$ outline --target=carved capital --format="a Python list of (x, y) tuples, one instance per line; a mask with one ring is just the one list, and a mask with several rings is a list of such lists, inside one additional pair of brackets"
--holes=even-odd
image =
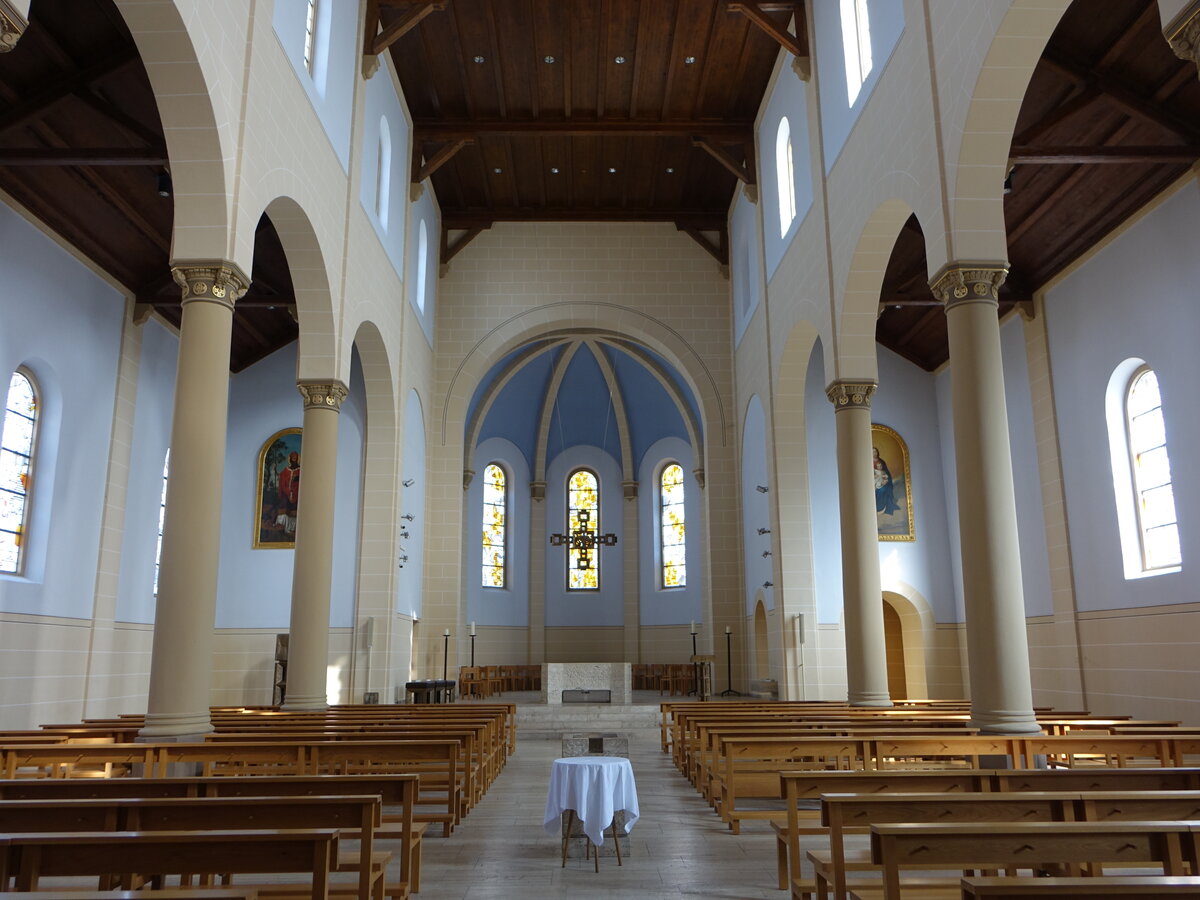
[(623, 494), (624, 500), (632, 500), (637, 498), (638, 494), (638, 488), (639, 482), (635, 480), (631, 481), (622, 481)]
[(200, 262), (182, 262), (172, 267), (172, 276), (182, 290), (182, 304), (193, 302), (210, 302), (222, 305), (231, 310), (236, 302), (248, 289), (250, 280), (235, 264), (227, 262), (204, 263)]
[(1173, 51), (1179, 58), (1190, 61), (1200, 67), (1200, 3), (1192, 3), (1182, 11), (1168, 26), (1164, 34)]
[(28, 25), (26, 18), (7, 0), (0, 0), (0, 53), (12, 51), (18, 40), (24, 32)]
[(872, 382), (852, 381), (839, 381), (832, 382), (826, 389), (827, 396), (837, 412), (849, 409), (870, 409), (871, 398), (877, 387), (876, 383)]
[(698, 467), (693, 470), (693, 475), (700, 489), (704, 489), (706, 485), (706, 477), (704, 467)]
[(341, 382), (299, 382), (297, 388), (304, 400), (304, 409), (310, 409), (319, 408), (340, 411), (340, 406), (348, 394), (348, 390)]
[(468, 468), (464, 468), (462, 483), (464, 491), (468, 490), (476, 473), (475, 470)]
[(950, 263), (943, 267), (931, 281), (930, 286), (933, 295), (949, 309), (957, 305), (967, 303), (979, 303), (998, 304), (998, 291), (1007, 276), (1008, 268), (1006, 264), (986, 263)]
[(531, 499), (537, 502), (541, 502), (545, 499), (546, 485), (546, 481), (530, 481), (530, 493)]

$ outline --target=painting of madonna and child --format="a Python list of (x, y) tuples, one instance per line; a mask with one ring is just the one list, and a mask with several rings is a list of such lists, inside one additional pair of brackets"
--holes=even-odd
[(872, 460), (877, 516), (878, 537), (880, 541), (915, 541), (912, 506), (911, 478), (908, 451), (904, 441), (896, 431), (885, 426), (872, 424)]
[(276, 433), (266, 440), (259, 452), (256, 526), (253, 548), (258, 549), (282, 549), (295, 547), (296, 519), (300, 486), (302, 433), (300, 428), (289, 428)]

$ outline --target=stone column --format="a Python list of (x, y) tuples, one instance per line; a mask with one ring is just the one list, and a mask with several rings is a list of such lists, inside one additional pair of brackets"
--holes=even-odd
[(182, 290), (182, 315), (159, 582), (151, 662), (146, 723), (140, 734), (151, 739), (203, 733), (210, 730), (211, 665), (219, 556), (221, 503), (228, 409), (228, 383), (233, 306), (250, 282), (236, 265), (225, 262), (180, 264), (171, 271)]
[(1160, 12), (1165, 22), (1163, 33), (1175, 54), (1182, 59), (1192, 61), (1200, 70), (1200, 2), (1181, 0), (1160, 0)]
[(327, 677), (335, 483), (340, 405), (347, 395), (347, 388), (339, 382), (299, 383), (297, 387), (304, 399), (301, 481), (297, 513), (297, 529), (294, 556), (288, 665), (284, 709), (324, 709), (327, 705)]
[(881, 585), (878, 557), (878, 532), (873, 485), (870, 399), (876, 388), (875, 382), (840, 380), (829, 385), (826, 392), (835, 409), (843, 574), (844, 616), (847, 667), (848, 699), (851, 705), (881, 707), (892, 706), (888, 689)]
[(1013, 478), (997, 312), (999, 287), (1007, 273), (1006, 265), (950, 263), (931, 280), (931, 291), (945, 304), (950, 352), (960, 542), (973, 722), (984, 733), (1026, 733), (1040, 730), (1034, 717)]

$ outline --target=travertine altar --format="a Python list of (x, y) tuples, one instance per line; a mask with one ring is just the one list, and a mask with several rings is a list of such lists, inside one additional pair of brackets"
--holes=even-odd
[(542, 667), (542, 701), (548, 704), (562, 704), (562, 690), (610, 690), (612, 704), (630, 704), (632, 700), (631, 677), (631, 664), (626, 662), (607, 663), (545, 663)]

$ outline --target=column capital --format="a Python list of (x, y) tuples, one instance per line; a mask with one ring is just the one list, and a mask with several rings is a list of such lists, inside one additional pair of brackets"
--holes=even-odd
[(623, 496), (625, 500), (632, 500), (638, 497), (639, 482), (635, 480), (622, 482)]
[(998, 290), (1008, 274), (1008, 263), (984, 262), (952, 262), (946, 264), (930, 281), (930, 289), (934, 296), (949, 308), (962, 303), (983, 303), (998, 304)]
[(182, 289), (182, 304), (197, 301), (217, 303), (231, 310), (238, 299), (244, 295), (250, 284), (250, 280), (236, 264), (226, 261), (181, 261), (172, 266), (171, 272), (175, 281)]
[(851, 409), (870, 409), (871, 398), (877, 387), (877, 382), (841, 380), (835, 380), (826, 389), (827, 398), (834, 404), (835, 412)]
[[(28, 25), (28, 21), (14, 5), (7, 0), (0, 0), (0, 53), (12, 51)], [(28, 8), (28, 2), (24, 5)]]
[(1179, 58), (1190, 61), (1200, 67), (1200, 2), (1191, 2), (1164, 28), (1164, 34), (1173, 51)]
[(298, 382), (297, 388), (304, 400), (304, 409), (327, 408), (337, 412), (348, 393), (348, 389), (341, 382), (334, 381), (330, 382)]

